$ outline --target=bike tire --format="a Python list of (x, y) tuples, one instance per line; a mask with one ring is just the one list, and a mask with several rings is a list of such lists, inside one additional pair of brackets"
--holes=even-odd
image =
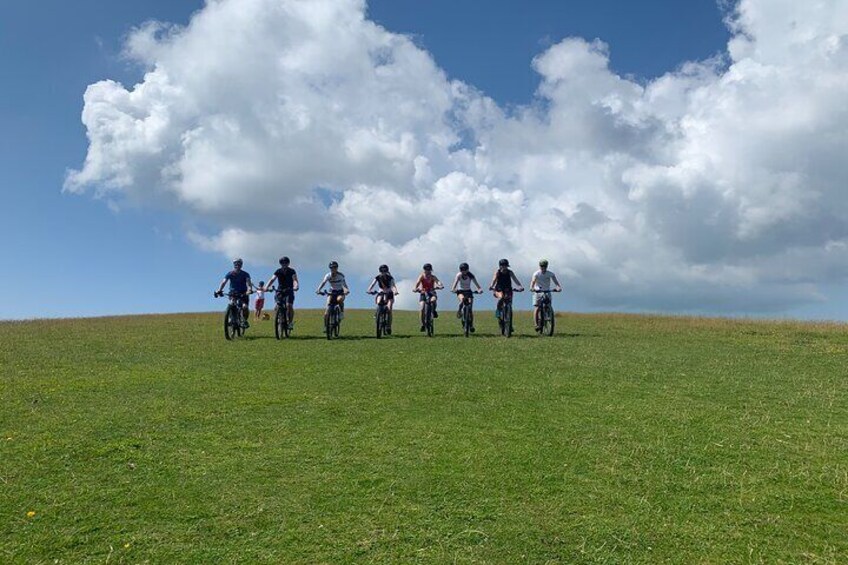
[(333, 337), (333, 313), (332, 309), (328, 309), (325, 319), (325, 330), (326, 338), (330, 341)]
[(340, 307), (336, 306), (334, 314), (334, 320), (333, 329), (334, 337), (338, 338), (340, 333), (341, 316), (341, 312)]
[(236, 330), (234, 329), (238, 326), (232, 324), (233, 320), (236, 319), (236, 325), (237, 323), (237, 319), (235, 311), (233, 306), (229, 305), (225, 311), (224, 322), (224, 335), (226, 340), (231, 341), (236, 338)]
[(512, 335), (513, 331), (512, 320), (512, 307), (510, 303), (509, 305), (505, 305), (503, 315), (504, 320), (503, 323), (503, 335), (508, 338)]
[(384, 315), (383, 308), (378, 306), (378, 307), (375, 319), (376, 323), (376, 338), (379, 339), (382, 337), (384, 330), (384, 318), (383, 320)]
[(275, 336), (277, 340), (282, 339), (283, 335), (283, 325), (285, 322), (286, 314), (282, 307), (278, 307), (275, 318)]
[(464, 304), (462, 314), (462, 324), (465, 338), (470, 336), (470, 329), (471, 325), (470, 318), (471, 314), (469, 309), (467, 305)]
[(432, 304), (428, 301), (426, 306), (425, 315), (425, 324), (426, 334), (428, 337), (432, 337), (434, 333), (434, 321), (432, 308)]
[(548, 337), (553, 336), (555, 328), (555, 316), (552, 308), (548, 305), (546, 315), (546, 325), (545, 332)]

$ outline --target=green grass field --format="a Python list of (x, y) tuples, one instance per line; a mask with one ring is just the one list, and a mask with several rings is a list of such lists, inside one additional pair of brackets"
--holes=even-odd
[(480, 313), (476, 337), (460, 338), (458, 320), (443, 312), (435, 339), (420, 338), (413, 313), (397, 314), (394, 338), (373, 340), (370, 312), (348, 312), (339, 342), (321, 338), (319, 314), (301, 311), (293, 340), (276, 342), (271, 322), (257, 322), (240, 342), (223, 340), (219, 313), (2, 323), (0, 332), (0, 563), (343, 563), (347, 562), (446, 563), (655, 563), (848, 563), (848, 329), (843, 325), (764, 322), (612, 315), (564, 315), (553, 339), (533, 336), (526, 312), (517, 321), (519, 336), (499, 338), (491, 312)]

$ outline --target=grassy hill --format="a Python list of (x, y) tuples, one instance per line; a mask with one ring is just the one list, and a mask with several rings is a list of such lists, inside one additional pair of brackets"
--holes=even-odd
[(293, 340), (277, 342), (270, 322), (255, 323), (244, 340), (225, 343), (218, 314), (0, 323), (0, 563), (194, 563), (485, 562), (489, 563), (658, 562), (848, 562), (848, 331), (846, 326), (611, 315), (564, 315), (553, 338), (531, 336), (527, 313), (518, 314), (518, 335), (509, 340), (496, 336), (492, 313), (479, 320), (477, 336), (460, 338), (458, 320), (442, 314), (435, 339), (420, 337), (413, 313), (397, 314), (394, 338), (375, 340), (369, 311), (349, 312), (339, 342), (322, 339), (318, 312), (300, 312)]

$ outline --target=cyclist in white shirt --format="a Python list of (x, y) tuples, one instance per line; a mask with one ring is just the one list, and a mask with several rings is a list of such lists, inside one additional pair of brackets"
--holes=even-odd
[[(531, 290), (547, 291), (554, 292), (560, 292), (562, 287), (556, 276), (553, 272), (548, 270), (548, 261), (542, 258), (539, 263), (540, 269), (533, 274), (530, 286)], [(533, 292), (534, 320), (537, 320), (537, 331), (539, 330), (538, 325), (538, 311), (539, 305), (544, 296), (544, 293)], [(555, 286), (552, 290), (551, 286), (552, 282)]]
[(476, 287), (478, 291), (482, 291), (482, 287), (477, 280), (475, 275), (470, 271), (468, 263), (463, 262), (459, 266), (459, 271), (455, 277), (451, 291), (457, 293), (457, 297), (459, 304), (457, 312), (457, 318), (461, 317), (462, 305), (465, 300), (473, 304), (473, 299), (472, 282)]
[(323, 288), (329, 284), (329, 289), (327, 305), (335, 303), (339, 304), (342, 318), (344, 314), (344, 302), (345, 298), (350, 292), (346, 282), (344, 274), (338, 270), (338, 263), (332, 260), (329, 264), (330, 272), (325, 275), (319, 286), (316, 290), (316, 294), (321, 294)]

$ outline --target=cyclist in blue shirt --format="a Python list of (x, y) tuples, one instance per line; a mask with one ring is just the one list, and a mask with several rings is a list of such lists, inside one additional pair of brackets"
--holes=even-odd
[(237, 301), (241, 306), (243, 310), (243, 316), (245, 328), (249, 327), (248, 319), (249, 317), (249, 293), (254, 290), (250, 275), (242, 269), (243, 265), (243, 261), (240, 257), (233, 260), (233, 270), (227, 273), (221, 282), (214, 296), (223, 296), (223, 288), (229, 281), (229, 293), (237, 295)]

